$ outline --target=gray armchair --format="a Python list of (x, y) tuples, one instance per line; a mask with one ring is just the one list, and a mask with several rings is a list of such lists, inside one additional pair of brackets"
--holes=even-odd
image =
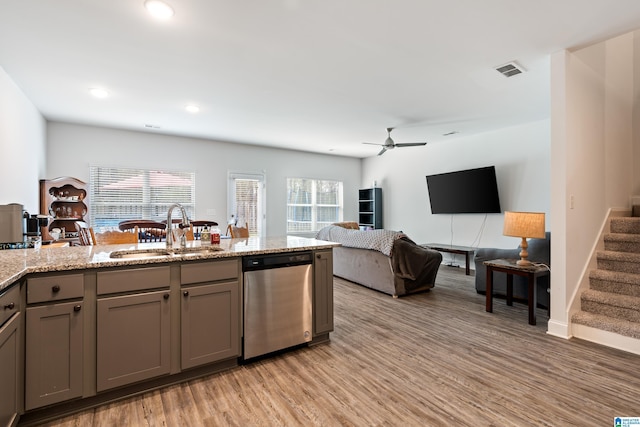
[[(520, 248), (512, 249), (481, 248), (476, 251), (474, 260), (475, 264), (475, 279), (476, 291), (484, 295), (486, 291), (486, 268), (482, 262), (494, 259), (519, 259)], [(550, 232), (546, 232), (546, 239), (532, 239), (528, 240), (528, 259), (533, 262), (543, 263), (550, 266)], [(547, 290), (550, 287), (549, 276), (546, 276), (537, 278), (537, 299), (538, 305), (548, 308), (550, 296)], [(513, 289), (514, 298), (520, 299), (526, 301), (528, 300), (526, 277), (514, 276)], [(506, 279), (507, 275), (503, 273), (494, 273), (493, 281), (494, 295), (506, 296)]]

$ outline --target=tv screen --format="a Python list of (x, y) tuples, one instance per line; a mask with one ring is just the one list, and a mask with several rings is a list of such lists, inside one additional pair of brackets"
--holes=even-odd
[(501, 213), (495, 170), (494, 166), (485, 167), (426, 176), (432, 214), (477, 213)]

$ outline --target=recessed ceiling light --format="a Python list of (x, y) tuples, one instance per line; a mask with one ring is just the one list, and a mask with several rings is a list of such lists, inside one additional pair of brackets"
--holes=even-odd
[(186, 105), (185, 108), (186, 111), (190, 113), (195, 114), (200, 112), (200, 108), (198, 106), (194, 105)]
[(171, 18), (174, 14), (173, 8), (166, 3), (162, 1), (158, 0), (147, 0), (144, 4), (146, 8), (153, 17), (160, 20), (167, 20)]
[(99, 88), (90, 88), (89, 91), (90, 94), (95, 97), (98, 98), (103, 99), (101, 98), (106, 98), (109, 96), (109, 92), (103, 89)]

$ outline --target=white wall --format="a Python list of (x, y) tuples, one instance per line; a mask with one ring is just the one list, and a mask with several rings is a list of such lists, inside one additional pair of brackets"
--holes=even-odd
[(554, 185), (563, 191), (552, 199), (553, 227), (555, 237), (552, 241), (552, 264), (554, 268), (551, 278), (552, 305), (549, 332), (561, 336), (570, 336), (568, 325), (569, 309), (580, 285), (587, 280), (589, 261), (610, 208), (629, 208), (634, 185), (634, 151), (633, 115), (636, 108), (634, 94), (634, 45), (635, 33), (628, 34), (571, 52), (558, 52), (552, 56), (552, 174)]
[(39, 179), (44, 178), (45, 158), (45, 133), (46, 123), (43, 117), (5, 71), (0, 66), (0, 183), (0, 204), (19, 203), (31, 214), (39, 214)]
[(381, 156), (367, 158), (363, 162), (363, 187), (370, 187), (374, 179), (383, 189), (383, 219), (385, 228), (404, 231), (417, 243), (433, 242), (469, 246), (516, 248), (519, 244), (518, 239), (502, 236), (503, 214), (487, 214), (484, 231), (478, 240), (485, 218), (484, 214), (435, 215), (431, 214), (425, 175), (495, 165), (502, 210), (545, 212), (549, 219), (550, 207), (550, 121), (544, 120), (519, 126), (467, 137), (462, 136), (428, 144), (424, 147), (417, 147), (396, 149)]
[[(223, 225), (227, 219), (227, 172), (266, 172), (267, 213), (266, 232), (270, 236), (286, 234), (286, 177), (297, 177), (340, 180), (344, 183), (344, 218), (357, 218), (357, 190), (360, 184), (361, 164), (359, 159), (213, 141), (143, 132), (137, 132), (55, 122), (49, 122), (48, 127), (47, 177), (72, 176), (89, 183), (89, 165), (170, 169), (196, 172), (196, 219), (213, 219)], [(216, 209), (215, 217), (205, 215), (209, 209)]]

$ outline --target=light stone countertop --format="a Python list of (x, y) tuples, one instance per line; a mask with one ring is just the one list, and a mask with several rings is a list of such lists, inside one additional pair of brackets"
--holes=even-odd
[[(27, 274), (49, 272), (78, 270), (119, 266), (142, 265), (190, 260), (212, 259), (264, 254), (269, 254), (332, 248), (341, 244), (316, 239), (290, 236), (260, 238), (256, 237), (229, 239), (222, 239), (220, 245), (221, 250), (187, 255), (177, 255), (153, 258), (128, 258), (124, 259), (110, 258), (111, 252), (125, 250), (148, 249), (166, 249), (165, 242), (151, 243), (63, 247), (59, 248), (23, 249), (4, 250), (0, 251), (0, 292)], [(188, 242), (187, 248), (200, 248), (200, 241)]]

